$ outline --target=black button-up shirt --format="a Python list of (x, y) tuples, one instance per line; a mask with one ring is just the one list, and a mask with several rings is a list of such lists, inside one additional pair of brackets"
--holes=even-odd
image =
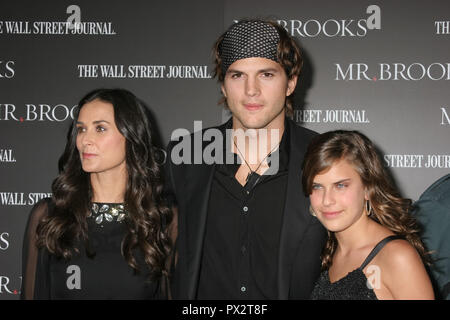
[[(279, 147), (273, 154), (279, 153), (279, 169), (277, 173), (272, 175), (262, 175), (256, 185), (249, 191), (236, 180), (235, 175), (240, 166), (234, 153), (235, 164), (217, 164), (212, 185), (208, 207), (208, 213), (197, 297), (199, 299), (277, 299), (277, 283), (280, 234), (284, 209), (288, 172), (289, 146), (289, 128), (287, 123)], [(230, 146), (226, 146), (225, 152), (231, 152)]]

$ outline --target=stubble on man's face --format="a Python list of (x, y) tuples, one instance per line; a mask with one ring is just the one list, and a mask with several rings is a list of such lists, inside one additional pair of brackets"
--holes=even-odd
[(247, 58), (235, 61), (228, 69), (224, 81), (221, 88), (233, 117), (233, 128), (252, 129), (269, 129), (282, 128), (284, 124), (285, 109), (286, 97), (292, 93), (295, 88), (297, 78), (289, 81), (284, 70), (279, 63), (265, 58)]

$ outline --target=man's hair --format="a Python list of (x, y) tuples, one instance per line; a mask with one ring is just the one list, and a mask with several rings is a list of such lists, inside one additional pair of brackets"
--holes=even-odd
[[(282, 26), (275, 22), (270, 20), (252, 19), (244, 19), (237, 22), (237, 24), (253, 22), (259, 22), (266, 23), (274, 27), (278, 33), (280, 38), (277, 47), (277, 62), (282, 66), (286, 73), (288, 80), (299, 76), (303, 63), (303, 61), (300, 48), (295, 41)], [(229, 31), (236, 25), (234, 24), (218, 38), (213, 47), (213, 54), (215, 65), (213, 76), (217, 78), (220, 83), (223, 83), (225, 78), (225, 73), (223, 69), (223, 63), (221, 53), (221, 45), (228, 31)], [(293, 114), (293, 107), (292, 94), (286, 98), (286, 111), (287, 115), (292, 116)], [(225, 97), (222, 97), (219, 103), (223, 103), (227, 106)]]

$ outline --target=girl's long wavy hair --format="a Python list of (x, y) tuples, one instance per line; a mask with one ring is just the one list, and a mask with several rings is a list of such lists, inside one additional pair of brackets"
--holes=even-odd
[(91, 207), (92, 191), (90, 181), (90, 174), (83, 171), (78, 150), (76, 146), (77, 131), (76, 124), (80, 111), (86, 103), (97, 100), (113, 104), (115, 123), (119, 131), (126, 138), (126, 166), (128, 177), (124, 199), (124, 204), (127, 214), (125, 221), (128, 230), (122, 242), (122, 254), (129, 265), (136, 271), (140, 271), (134, 253), (137, 248), (142, 252), (146, 264), (149, 268), (149, 276), (152, 281), (158, 279), (164, 274), (168, 274), (165, 266), (172, 246), (168, 231), (168, 227), (172, 220), (172, 213), (165, 202), (162, 195), (163, 185), (163, 177), (160, 165), (155, 159), (155, 149), (152, 142), (152, 128), (144, 107), (132, 93), (123, 89), (98, 89), (89, 93), (80, 101), (72, 124), (68, 134), (68, 139), (64, 152), (59, 160), (59, 174), (53, 182), (52, 187), (54, 207), (49, 214), (39, 225), (37, 230), (38, 236), (37, 247), (46, 247), (50, 253), (69, 260), (78, 251), (76, 243), (85, 243), (88, 256), (96, 255), (89, 249), (87, 217)]
[[(312, 193), (312, 189), (314, 177), (330, 168), (335, 162), (343, 159), (349, 162), (358, 173), (367, 190), (370, 203), (373, 210), (370, 218), (387, 228), (397, 235), (403, 236), (418, 252), (426, 264), (430, 264), (430, 258), (419, 235), (419, 228), (414, 217), (410, 214), (412, 207), (412, 201), (401, 197), (390, 178), (382, 163), (374, 145), (366, 136), (356, 131), (337, 130), (324, 133), (315, 137), (311, 142), (305, 155), (302, 171), (302, 179), (303, 189), (308, 197)], [(332, 263), (332, 259), (337, 247), (337, 241), (333, 232), (328, 232), (329, 237), (322, 253), (322, 269), (328, 269)]]

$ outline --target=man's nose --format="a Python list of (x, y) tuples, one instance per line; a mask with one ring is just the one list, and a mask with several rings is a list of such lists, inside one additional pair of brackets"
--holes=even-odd
[(257, 77), (248, 77), (246, 81), (246, 88), (245, 88), (247, 96), (255, 96), (259, 94), (260, 93), (260, 89), (258, 81), (256, 78)]

